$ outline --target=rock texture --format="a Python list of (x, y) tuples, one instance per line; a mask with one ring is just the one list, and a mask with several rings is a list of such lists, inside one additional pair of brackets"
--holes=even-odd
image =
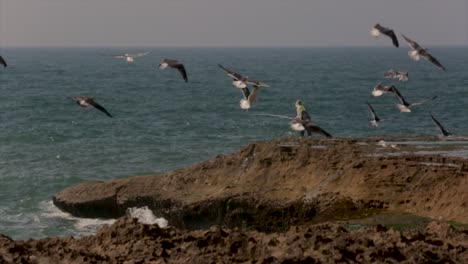
[(308, 226), (292, 227), (286, 232), (270, 234), (239, 229), (226, 229), (215, 226), (207, 230), (185, 232), (174, 228), (162, 229), (155, 225), (146, 225), (138, 223), (135, 219), (122, 218), (111, 226), (103, 228), (94, 236), (84, 237), (80, 239), (68, 238), (53, 238), (25, 241), (13, 241), (7, 237), (0, 237), (0, 263), (7, 263), (468, 263), (468, 230), (457, 230), (447, 224), (431, 222), (423, 232), (401, 232), (381, 226), (354, 231), (350, 231), (337, 224), (330, 223)]
[[(357, 216), (376, 210), (390, 210), (407, 212), (430, 218), (468, 223), (468, 160), (461, 158), (450, 158), (438, 155), (415, 155), (412, 145), (401, 145), (399, 151), (376, 146), (376, 139), (341, 139), (333, 140), (311, 139), (284, 139), (276, 141), (251, 144), (234, 154), (221, 156), (183, 169), (161, 174), (133, 177), (105, 182), (86, 182), (66, 189), (54, 196), (53, 200), (56, 206), (77, 216), (111, 218), (123, 216), (127, 208), (147, 206), (157, 215), (168, 219), (170, 225), (190, 229), (205, 228), (215, 224), (231, 227), (249, 225), (263, 231), (283, 229), (290, 225), (320, 219), (349, 218), (354, 210)], [(282, 226), (275, 226), (280, 221)]]

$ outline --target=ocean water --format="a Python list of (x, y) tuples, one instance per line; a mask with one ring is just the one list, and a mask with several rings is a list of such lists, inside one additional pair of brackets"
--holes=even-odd
[[(453, 134), (468, 135), (468, 47), (435, 47), (430, 50), (447, 68), (447, 72), (441, 72), (425, 60), (417, 62), (409, 60), (405, 46), (398, 49), (390, 47), (346, 48), (143, 49), (1, 49), (10, 67), (0, 69), (0, 232), (16, 239), (88, 234), (93, 227), (106, 222), (94, 219), (78, 219), (59, 212), (50, 202), (53, 194), (69, 186), (88, 180), (108, 180), (123, 177), (161, 172), (182, 167), (223, 154), (232, 152), (251, 142), (299, 136), (290, 131), (287, 119), (255, 115), (262, 114), (295, 115), (294, 101), (301, 99), (314, 120), (335, 137), (401, 135), (438, 135), (438, 131), (427, 113), (432, 112)], [(248, 111), (243, 111), (238, 107), (242, 94), (231, 85), (231, 81), (217, 65), (218, 63), (243, 75), (269, 83), (271, 87), (261, 89), (256, 104)], [(438, 95), (438, 100), (415, 108), (413, 113), (398, 113), (396, 97), (388, 94), (378, 98), (371, 97), (370, 91), (380, 81), (386, 84), (395, 84), (409, 101), (416, 101)], [(66, 96), (92, 96), (116, 118), (110, 118), (93, 108), (83, 110)], [(158, 70), (158, 62), (163, 57), (180, 59), (186, 66), (190, 82), (184, 83), (178, 72), (172, 69)], [(369, 125), (370, 116), (365, 102), (370, 102), (380, 116), (393, 118), (376, 129)], [(410, 72), (410, 79), (407, 83), (383, 78), (383, 74), (391, 68)], [(112, 54), (140, 52), (151, 51), (147, 56), (139, 58), (132, 64), (111, 57)]]

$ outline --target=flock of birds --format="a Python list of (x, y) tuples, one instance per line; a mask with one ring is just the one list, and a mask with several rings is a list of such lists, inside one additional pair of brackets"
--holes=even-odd
[[(437, 96), (433, 96), (432, 98), (426, 99), (416, 102), (410, 103), (401, 93), (396, 87), (395, 85), (385, 86), (380, 82), (372, 89), (372, 96), (377, 97), (384, 95), (382, 94), (391, 93), (395, 95), (399, 102), (397, 106), (400, 112), (405, 113), (411, 112), (413, 107), (427, 103), (437, 98)], [(421, 57), (433, 64), (438, 69), (442, 71), (446, 71), (446, 68), (431, 54), (424, 48), (415, 41), (402, 34), (401, 35), (410, 48), (408, 55), (413, 61), (419, 61)], [(399, 43), (398, 38), (393, 29), (385, 27), (377, 23), (371, 28), (370, 34), (376, 38), (383, 34), (392, 40), (393, 45), (397, 48), (399, 47)], [(408, 81), (410, 73), (397, 71), (393, 69), (391, 69), (384, 74), (384, 78), (390, 78), (397, 79), (404, 82)], [(391, 119), (392, 118), (380, 118), (374, 109), (371, 104), (367, 103), (372, 119), (370, 122), (372, 126), (377, 127), (379, 122)], [(452, 136), (434, 116), (431, 112), (430, 114), (431, 118), (441, 132), (443, 137), (447, 137)]]
[[(266, 83), (243, 76), (218, 64), (219, 67), (233, 80), (232, 85), (241, 91), (243, 98), (239, 101), (240, 108), (247, 111), (256, 101), (260, 88), (271, 86)], [(300, 132), (302, 137), (306, 133), (310, 136), (313, 132), (318, 133), (331, 138), (331, 134), (327, 132), (317, 125), (312, 119), (301, 101), (297, 100), (295, 104), (296, 110), (296, 116), (294, 117), (270, 114), (255, 114), (258, 115), (271, 116), (290, 119), (290, 127), (295, 131)], [(371, 93), (374, 97), (378, 97), (388, 93), (394, 94), (399, 102), (397, 106), (400, 112), (407, 113), (415, 106), (427, 103), (437, 98), (437, 96), (416, 102), (410, 103), (394, 85), (386, 86), (379, 82), (373, 89)], [(446, 68), (433, 56), (424, 48), (415, 41), (402, 34), (401, 35), (411, 49), (408, 53), (409, 57), (414, 61), (418, 61), (421, 57), (433, 64), (441, 71), (446, 71)], [(371, 35), (376, 38), (382, 35), (388, 36), (392, 41), (393, 45), (398, 48), (399, 42), (394, 30), (383, 26), (379, 24), (375, 24), (370, 31)], [(74, 100), (80, 107), (94, 107), (105, 114), (109, 117), (113, 117), (104, 107), (96, 102), (93, 97), (77, 96), (68, 98)], [(177, 60), (164, 58), (160, 61), (159, 68), (164, 69), (168, 67), (178, 70), (185, 82), (188, 82), (187, 72), (183, 64)], [(391, 69), (384, 74), (384, 78), (392, 78), (405, 82), (409, 80), (409, 73)], [(124, 59), (129, 63), (133, 63), (135, 59), (146, 55), (150, 52), (142, 52), (134, 54), (129, 54), (113, 55), (114, 58)], [(366, 103), (372, 116), (371, 125), (377, 127), (379, 122), (391, 119), (392, 118), (380, 118), (370, 103)], [(430, 112), (431, 118), (441, 132), (444, 137), (452, 136)], [(7, 68), (8, 65), (4, 58), (0, 54), (0, 64)], [(252, 92), (249, 88), (250, 84), (252, 87)]]

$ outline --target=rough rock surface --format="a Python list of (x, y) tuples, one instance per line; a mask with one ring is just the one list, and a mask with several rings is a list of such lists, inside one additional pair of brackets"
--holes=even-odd
[(270, 234), (239, 229), (226, 229), (214, 226), (207, 230), (185, 232), (175, 228), (162, 229), (155, 225), (146, 225), (138, 223), (135, 219), (123, 218), (111, 226), (102, 228), (96, 235), (78, 239), (70, 238), (52, 238), (24, 241), (13, 241), (7, 237), (0, 237), (0, 263), (468, 263), (468, 230), (457, 230), (447, 224), (431, 222), (424, 231), (416, 232), (412, 231), (400, 232), (380, 226), (360, 230), (350, 231), (337, 224), (328, 223), (308, 226), (293, 227), (285, 232)]
[(77, 216), (111, 218), (123, 216), (127, 208), (147, 206), (157, 215), (169, 220), (170, 225), (190, 229), (205, 228), (215, 224), (231, 227), (253, 224), (257, 230), (278, 229), (274, 224), (289, 219), (291, 225), (316, 219), (349, 218), (350, 210), (355, 211), (358, 216), (367, 210), (386, 210), (401, 211), (435, 219), (468, 223), (468, 160), (461, 158), (451, 158), (438, 155), (416, 155), (412, 145), (401, 145), (400, 150), (378, 147), (373, 139), (337, 139), (333, 140), (311, 139), (284, 139), (275, 141), (251, 144), (234, 154), (220, 156), (208, 161), (167, 173), (118, 179), (107, 182), (87, 182), (65, 189), (53, 197), (54, 205)]

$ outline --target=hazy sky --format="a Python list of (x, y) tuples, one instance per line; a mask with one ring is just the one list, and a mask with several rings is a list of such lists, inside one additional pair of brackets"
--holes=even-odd
[(407, 35), (424, 45), (468, 45), (468, 0), (23, 0), (22, 0), (0, 0), (0, 46), (74, 46), (85, 47), (89, 46), (120, 47), (142, 46), (155, 47), (186, 47), (261, 46), (328, 46), (367, 45), (374, 46), (385, 45), (385, 39), (373, 40), (368, 31), (376, 21)]

